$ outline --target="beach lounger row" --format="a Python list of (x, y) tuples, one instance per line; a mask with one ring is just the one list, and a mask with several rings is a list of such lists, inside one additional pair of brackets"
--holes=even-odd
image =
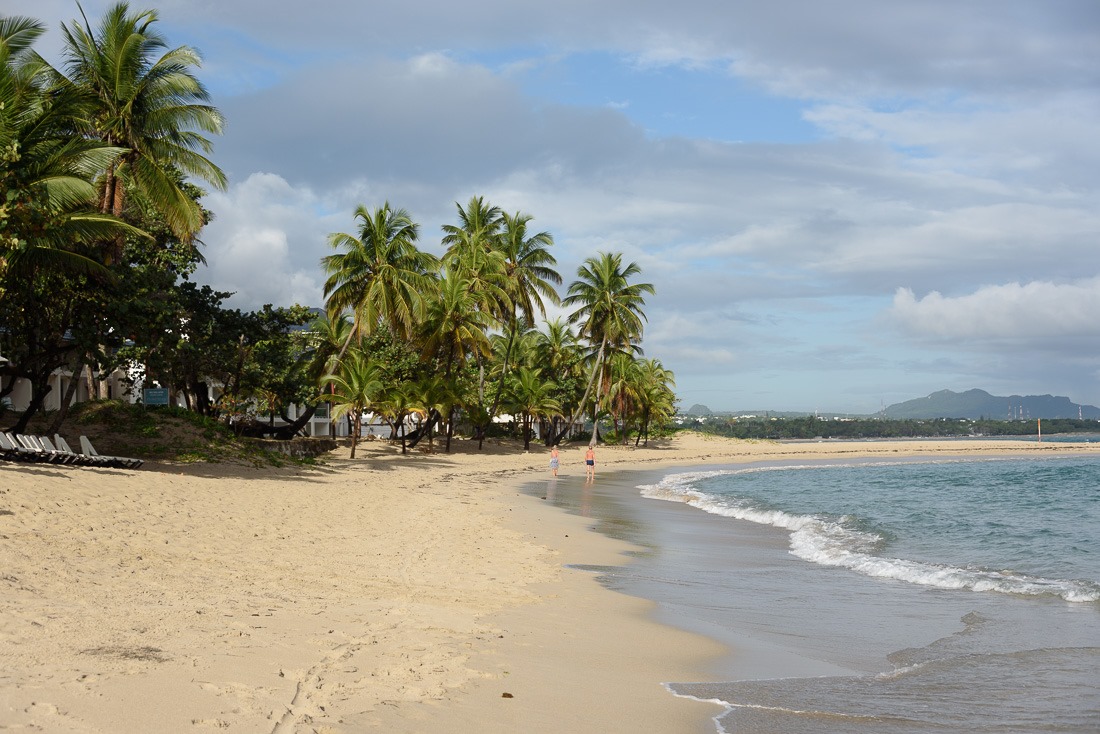
[(81, 452), (73, 451), (63, 437), (56, 433), (53, 441), (44, 436), (14, 435), (9, 432), (0, 432), (0, 458), (9, 460), (66, 464), (85, 466), (103, 466), (117, 468), (138, 468), (143, 464), (143, 460), (124, 457), (108, 456), (99, 454), (86, 436), (80, 436)]

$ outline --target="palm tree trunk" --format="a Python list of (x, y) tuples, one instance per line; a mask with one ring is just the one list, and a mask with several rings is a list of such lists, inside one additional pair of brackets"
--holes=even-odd
[(51, 425), (48, 429), (48, 433), (58, 433), (66, 417), (86, 364), (82, 358), (78, 362), (73, 372), (73, 376), (62, 397), (59, 409)]
[(361, 413), (357, 412), (353, 422), (354, 431), (352, 436), (351, 451), (350, 458), (354, 460), (358, 441), (361, 430)]
[[(589, 444), (590, 447), (595, 447), (598, 441), (599, 429), (598, 430), (599, 409), (602, 396), (603, 382), (603, 377), (600, 373), (597, 378), (597, 387), (594, 401), (593, 422), (593, 429), (591, 438)], [(603, 357), (603, 347), (606, 341), (601, 344), (601, 351), (600, 356)], [(602, 374), (602, 360), (601, 358), (600, 371)]]
[(451, 447), (451, 439), (453, 434), (454, 418), (455, 408), (453, 405), (449, 411), (447, 424), (445, 449), (446, 453), (450, 453)]
[(12, 433), (16, 434), (20, 434), (24, 433), (31, 419), (40, 409), (46, 397), (52, 388), (48, 383), (49, 376), (48, 372), (44, 378), (32, 381), (32, 396), (29, 405), (12, 429)]
[[(576, 421), (577, 416), (583, 416), (586, 404), (594, 382), (597, 373), (602, 363), (606, 344), (606, 338), (601, 343), (599, 351), (584, 394), (575, 413), (567, 419), (561, 433), (555, 437), (554, 444), (559, 443), (572, 428)], [(596, 442), (592, 441), (589, 446), (594, 446)], [(593, 435), (595, 438), (595, 426)]]
[[(122, 180), (117, 176), (117, 167), (112, 165), (108, 172), (104, 186), (104, 193), (101, 203), (101, 212), (121, 218), (123, 211), (124, 196)], [(107, 264), (115, 263), (120, 259), (125, 242), (124, 236), (120, 234), (115, 236), (112, 240), (108, 240), (105, 246), (104, 259)]]
[(518, 326), (518, 321), (513, 318), (511, 328), (507, 345), (501, 374), (491, 408), (489, 412), (490, 415), (495, 414), (499, 404), (507, 372), (514, 340)]
[(289, 440), (295, 436), (313, 417), (317, 409), (317, 405), (310, 405), (305, 411), (298, 415), (296, 419), (292, 421), (288, 416), (285, 409), (279, 415), (288, 425), (280, 427), (276, 430), (275, 434), (276, 438)]
[(348, 336), (334, 360), (335, 363), (340, 363), (342, 360), (350, 344), (357, 332), (357, 328), (352, 328)]

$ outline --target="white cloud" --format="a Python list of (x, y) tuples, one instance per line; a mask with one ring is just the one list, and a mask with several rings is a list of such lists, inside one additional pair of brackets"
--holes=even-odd
[(258, 173), (231, 187), (228, 192), (211, 194), (204, 203), (217, 214), (215, 220), (203, 232), (208, 267), (196, 272), (196, 280), (210, 285), (216, 289), (235, 293), (229, 304), (251, 310), (267, 303), (278, 305), (300, 304), (314, 306), (322, 304), (318, 262), (325, 248), (325, 219), (317, 217), (314, 210), (320, 203), (310, 190), (292, 187), (280, 176)]
[(973, 292), (962, 296), (948, 297), (934, 291), (918, 299), (908, 288), (898, 288), (889, 313), (902, 327), (919, 337), (965, 344), (976, 342), (1049, 342), (1064, 339), (1094, 339), (1100, 335), (1100, 277), (1072, 283), (1059, 284), (1039, 281), (982, 287)]
[[(214, 102), (228, 117), (228, 134), (215, 141), (214, 159), (231, 175), (231, 189), (204, 202), (218, 217), (203, 234), (210, 266), (198, 275), (219, 289), (238, 291), (233, 306), (320, 302), (326, 236), (353, 227), (352, 209), (392, 201), (422, 223), (422, 247), (437, 248), (440, 223), (455, 221), (454, 205), (477, 193), (509, 211), (524, 210), (556, 237), (555, 253), (567, 285), (581, 260), (601, 250), (623, 251), (656, 286), (645, 350), (674, 369), (725, 375), (760, 365), (752, 379), (778, 395), (793, 396), (839, 354), (856, 354), (899, 390), (917, 348), (942, 347), (941, 356), (982, 349), (981, 360), (938, 360), (933, 353), (920, 363), (921, 386), (973, 388), (1032, 347), (1096, 355), (1094, 274), (1100, 273), (1100, 141), (1094, 130), (1100, 111), (1095, 53), (1100, 6), (1095, 0), (981, 0), (883, 4), (878, 0), (781, 0), (751, 3), (562, 0), (552, 5), (481, 0), (460, 4), (420, 0), (378, 6), (333, 0), (323, 13), (286, 12), (280, 1), (163, 0), (161, 29), (173, 43), (197, 44), (209, 60), (200, 76), (220, 92)], [(796, 98), (821, 138), (797, 144), (730, 144), (687, 137), (655, 137), (631, 116), (663, 102), (647, 98), (646, 80), (665, 73), (699, 84), (698, 94), (719, 97), (744, 87)], [(76, 16), (72, 0), (10, 0), (5, 12), (41, 17), (52, 26), (41, 50), (59, 48), (56, 19)], [(552, 90), (582, 88), (608, 68), (563, 79), (578, 59), (622, 63), (584, 107)], [(1057, 383), (1099, 396), (1093, 362)], [(845, 378), (834, 369), (820, 389), (859, 391), (869, 376)], [(870, 328), (892, 297), (888, 313), (912, 340)], [(973, 383), (934, 384), (980, 361)], [(83, 7), (94, 20), (110, 0), (86, 0)], [(714, 68), (729, 68), (730, 86), (717, 79)], [(1032, 382), (1049, 392), (1049, 371)], [(782, 380), (773, 366), (793, 367)]]

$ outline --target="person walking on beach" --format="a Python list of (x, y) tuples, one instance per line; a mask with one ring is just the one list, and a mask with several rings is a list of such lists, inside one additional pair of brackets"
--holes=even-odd
[(590, 480), (594, 480), (594, 466), (595, 462), (594, 457), (594, 448), (589, 446), (585, 454), (586, 475), (586, 479)]
[(553, 477), (557, 477), (559, 464), (559, 452), (556, 445), (552, 447), (549, 464)]

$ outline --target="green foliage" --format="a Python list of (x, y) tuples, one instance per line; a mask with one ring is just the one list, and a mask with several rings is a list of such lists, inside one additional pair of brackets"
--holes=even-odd
[[(689, 427), (708, 433), (742, 439), (855, 439), (996, 436), (1034, 436), (1037, 432), (1036, 421), (1004, 421), (957, 419), (887, 419), (871, 418), (844, 420), (822, 420), (814, 417), (766, 419), (762, 418), (693, 421)], [(1052, 435), (1065, 433), (1100, 432), (1100, 420), (1048, 419), (1042, 421), (1043, 435)]]
[(185, 409), (169, 406), (146, 407), (117, 400), (83, 402), (73, 407), (72, 420), (79, 432), (89, 435), (100, 452), (164, 461), (191, 462), (227, 462), (258, 466), (281, 466), (298, 461), (285, 456), (265, 451), (259, 446), (239, 438), (225, 425), (213, 419)]
[[(339, 412), (357, 415), (376, 404), (398, 426), (409, 415), (427, 432), (458, 411), (482, 434), (503, 405), (518, 415), (525, 437), (534, 420), (563, 428), (562, 414), (579, 415), (594, 384), (598, 412), (610, 406), (600, 397), (610, 389), (621, 431), (646, 430), (651, 417), (659, 421), (669, 400), (645, 392), (645, 381), (631, 361), (640, 353), (643, 297), (653, 286), (629, 283), (638, 268), (609, 253), (585, 262), (567, 293), (581, 337), (560, 320), (534, 332), (534, 319), (559, 300), (551, 233), (529, 231), (530, 214), (508, 214), (476, 195), (457, 209), (459, 223), (443, 227), (443, 262), (418, 247), (419, 227), (404, 209), (357, 207), (355, 233), (330, 235), (334, 253), (323, 259), (327, 320), (302, 330), (314, 314), (300, 306), (243, 311), (225, 307), (228, 294), (188, 280), (203, 262), (198, 234), (213, 215), (202, 206), (203, 193), (190, 179), (224, 188), (225, 176), (206, 155), (224, 122), (194, 73), (201, 59), (190, 47), (171, 48), (156, 29), (157, 14), (118, 3), (107, 9), (96, 27), (80, 21), (62, 25), (65, 67), (57, 71), (30, 51), (45, 27), (33, 20), (0, 18), (0, 345), (10, 363), (0, 369), (0, 399), (13, 390), (16, 377), (31, 381), (33, 400), (19, 422), (24, 425), (39, 412), (52, 373), (61, 368), (100, 374), (124, 367), (146, 386), (160, 385), (183, 397), (190, 410), (131, 408), (118, 403), (88, 403), (75, 419), (110, 426), (136, 443), (134, 452), (167, 439), (165, 422), (200, 417), (189, 440), (176, 446), (176, 455), (210, 459), (232, 435), (212, 419), (232, 417), (243, 431), (265, 413), (270, 423), (291, 404), (312, 405), (323, 398), (317, 381), (325, 375)], [(614, 354), (620, 369), (612, 375), (603, 358)]]

